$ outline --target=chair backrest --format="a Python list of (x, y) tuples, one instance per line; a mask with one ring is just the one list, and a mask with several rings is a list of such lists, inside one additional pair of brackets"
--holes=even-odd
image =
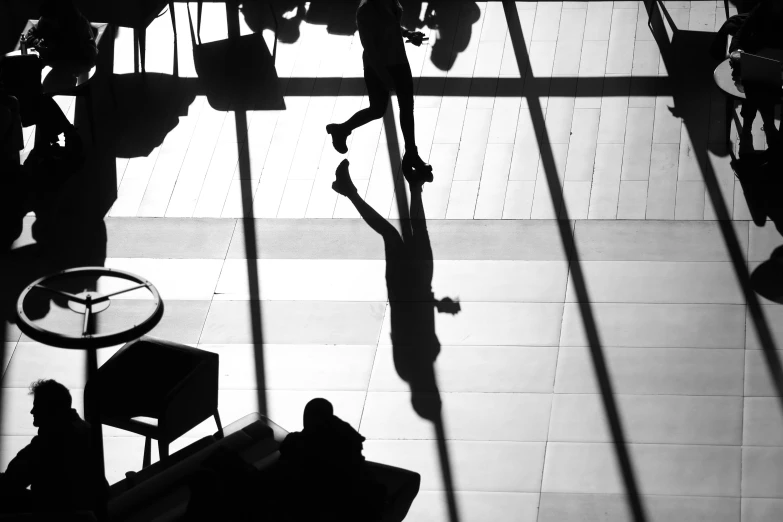
[(128, 344), (119, 351), (103, 366), (99, 369), (96, 380), (101, 389), (101, 411), (113, 415), (133, 417), (141, 416), (157, 418), (169, 393), (201, 364), (209, 364), (209, 357), (218, 355), (185, 346), (181, 348), (172, 343), (161, 343), (151, 339), (143, 338)]

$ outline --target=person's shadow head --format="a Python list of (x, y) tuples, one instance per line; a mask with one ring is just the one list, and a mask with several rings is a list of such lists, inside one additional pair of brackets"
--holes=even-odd
[(779, 246), (773, 252), (768, 260), (759, 265), (751, 274), (751, 286), (756, 293), (769, 300), (774, 302), (783, 304), (783, 246)]
[(432, 63), (440, 70), (448, 71), (452, 68), (459, 54), (467, 49), (472, 35), (472, 25), (480, 19), (481, 11), (473, 0), (437, 0), (429, 3), (422, 23), (431, 29), (437, 30), (437, 38), (432, 45), (431, 56)]
[(305, 20), (308, 24), (317, 25), (325, 25), (327, 30), (328, 34), (335, 35), (351, 36), (355, 34), (357, 30), (356, 19), (356, 11), (360, 0), (331, 0), (328, 2), (311, 2), (307, 10)]
[[(306, 16), (306, 4), (304, 0), (276, 0), (271, 6), (277, 19), (276, 37), (279, 42), (289, 44), (297, 42), (301, 34), (300, 27)], [(275, 30), (275, 24), (269, 2), (250, 1), (242, 3), (241, 10), (247, 25), (254, 32), (259, 33), (266, 29)]]
[(406, 28), (410, 30), (420, 29), (425, 25), (424, 21), (420, 18), (423, 2), (422, 0), (400, 0), (400, 3), (403, 9), (401, 24)]

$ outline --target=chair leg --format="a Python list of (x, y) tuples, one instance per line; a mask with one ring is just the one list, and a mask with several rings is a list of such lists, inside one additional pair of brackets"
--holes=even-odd
[(146, 51), (146, 28), (138, 30), (138, 39), (139, 57), (140, 67), (142, 74), (146, 73), (145, 61)]
[(173, 73), (175, 77), (178, 77), (178, 44), (176, 22), (176, 17), (174, 9), (174, 3), (170, 1), (169, 6), (169, 10), (172, 24), (174, 40)]
[(145, 437), (145, 443), (142, 469), (143, 469), (149, 466), (151, 461), (151, 441), (150, 437)]
[(724, 0), (724, 5), (726, 17), (727, 21), (730, 16), (729, 13), (729, 0)]
[(169, 443), (165, 441), (159, 440), (158, 439), (159, 456), (159, 460), (161, 461), (163, 460), (169, 456)]
[(221, 422), (219, 414), (220, 413), (216, 410), (214, 414), (215, 421), (218, 429), (219, 439), (222, 439), (224, 436), (223, 428)]
[(134, 73), (139, 73), (139, 29), (134, 28), (134, 33), (133, 37), (134, 43), (133, 42), (134, 48)]
[(174, 4), (173, 2), (169, 2), (169, 8), (170, 16), (172, 24), (174, 38), (176, 42), (177, 36), (176, 17), (174, 9)]

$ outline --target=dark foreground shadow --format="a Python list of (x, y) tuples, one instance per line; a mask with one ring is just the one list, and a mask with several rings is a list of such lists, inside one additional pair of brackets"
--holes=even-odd
[[(737, 278), (743, 290), (753, 328), (764, 353), (770, 376), (780, 400), (780, 406), (783, 411), (783, 369), (771, 331), (752, 283), (743, 248), (740, 243), (732, 221), (732, 215), (726, 203), (726, 197), (707, 153), (708, 149), (725, 156), (729, 153), (726, 149), (726, 136), (717, 141), (709, 140), (709, 96), (704, 94), (715, 88), (709, 85), (712, 80), (712, 69), (717, 65), (708, 58), (709, 47), (714, 37), (712, 33), (688, 31), (678, 29), (662, 4), (651, 0), (645, 0), (645, 5), (650, 16), (650, 26), (673, 85), (674, 113), (682, 118), (684, 127), (690, 137), (704, 183)], [(673, 36), (669, 38), (665, 23), (671, 29)]]
[(433, 365), (441, 348), (435, 329), (435, 311), (452, 314), (460, 312), (460, 304), (447, 297), (437, 301), (432, 291), (433, 257), (421, 196), (422, 188), (420, 183), (411, 184), (410, 215), (417, 218), (401, 219), (401, 233), (357, 194), (349, 175), (348, 161), (344, 160), (338, 167), (334, 189), (348, 198), (368, 225), (383, 238), (386, 262), (386, 279), (391, 321), (391, 338), (395, 368), (398, 375), (410, 385), (412, 407), (419, 416), (432, 422), (435, 429), (440, 461), (446, 490), (450, 520), (455, 522), (459, 521), (454, 494), (453, 482), (441, 409), (442, 405)]

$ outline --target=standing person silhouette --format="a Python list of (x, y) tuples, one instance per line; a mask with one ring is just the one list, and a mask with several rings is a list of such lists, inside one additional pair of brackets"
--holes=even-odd
[(402, 8), (397, 0), (361, 0), (356, 16), (358, 29), (363, 49), (364, 76), (371, 107), (359, 111), (343, 124), (328, 124), (325, 131), (332, 136), (334, 149), (343, 154), (347, 152), (346, 138), (355, 129), (383, 116), (387, 109), (390, 90), (396, 91), (400, 112), (400, 123), (405, 144), (405, 152), (402, 162), (403, 171), (407, 176), (414, 172), (428, 181), (432, 181), (432, 167), (426, 164), (419, 155), (415, 140), (413, 111), (414, 107), (412, 74), (403, 43), (403, 38), (419, 47), (425, 38), (423, 33), (410, 31), (401, 28)]

